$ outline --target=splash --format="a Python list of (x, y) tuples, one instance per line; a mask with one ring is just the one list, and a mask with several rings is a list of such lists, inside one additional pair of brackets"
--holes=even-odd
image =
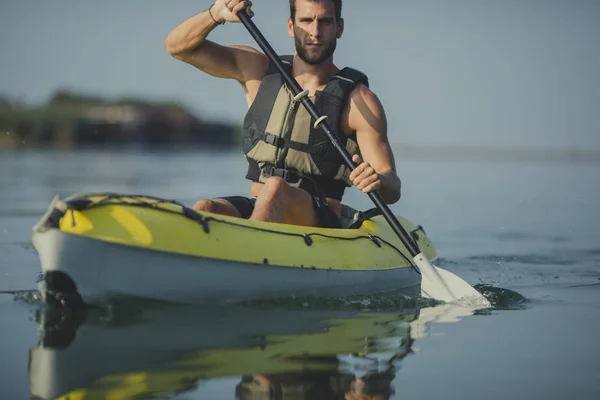
[(527, 308), (528, 299), (519, 293), (511, 290), (502, 288), (487, 284), (478, 284), (473, 287), (482, 294), (492, 305), (492, 309), (497, 310), (518, 310)]
[(442, 303), (438, 300), (416, 296), (410, 296), (400, 292), (388, 292), (379, 294), (328, 298), (298, 297), (282, 299), (257, 300), (241, 303), (244, 305), (255, 307), (275, 307), (313, 309), (338, 310), (346, 310), (370, 312), (395, 312), (405, 310), (418, 310), (422, 308), (435, 306)]
[(25, 304), (31, 306), (40, 306), (44, 304), (41, 292), (37, 290), (21, 290), (12, 292), (14, 301), (20, 303)]

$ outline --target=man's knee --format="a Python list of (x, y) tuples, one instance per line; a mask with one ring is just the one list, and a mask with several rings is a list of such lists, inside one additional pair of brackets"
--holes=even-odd
[(213, 200), (208, 199), (204, 199), (196, 202), (194, 206), (192, 208), (196, 211), (202, 211), (216, 213), (218, 208), (218, 204)]
[(269, 177), (266, 181), (264, 186), (262, 190), (265, 194), (274, 195), (279, 195), (284, 193), (290, 187), (287, 183), (283, 178), (277, 177)]
[(229, 216), (240, 217), (240, 211), (232, 204), (228, 201), (224, 199), (216, 198), (218, 199), (205, 199), (197, 201), (193, 207), (192, 206), (193, 210), (198, 211), (208, 212), (216, 214), (229, 215)]

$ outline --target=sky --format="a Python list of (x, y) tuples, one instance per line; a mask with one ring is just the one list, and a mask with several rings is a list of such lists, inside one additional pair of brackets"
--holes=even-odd
[[(428, 145), (487, 146), (553, 148), (600, 148), (600, 0), (412, 0), (345, 0), (342, 8), (347, 29), (339, 42), (334, 61), (339, 67), (352, 66), (369, 75), (371, 88), (382, 101), (387, 113), (390, 142)], [(169, 56), (163, 45), (167, 33), (183, 20), (209, 7), (213, 1), (193, 0), (61, 1), (1, 0), (0, 5), (0, 93), (30, 103), (43, 103), (59, 88), (111, 97), (140, 96), (155, 100), (178, 100), (201, 117), (223, 119), (240, 125), (247, 108), (242, 88), (237, 82), (214, 78)], [(287, 0), (254, 0), (255, 22), (279, 53), (293, 53), (293, 41), (287, 36), (286, 21), (289, 11)], [(226, 24), (215, 29), (208, 38), (223, 44), (243, 44), (257, 46), (241, 24)]]

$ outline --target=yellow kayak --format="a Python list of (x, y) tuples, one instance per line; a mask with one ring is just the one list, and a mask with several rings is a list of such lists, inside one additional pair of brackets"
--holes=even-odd
[[(56, 197), (43, 217), (33, 228), (33, 244), (40, 257), (46, 291), (77, 292), (87, 302), (103, 301), (107, 296), (122, 295), (190, 303), (220, 303), (252, 299), (313, 296), (326, 297), (374, 293), (402, 289), (418, 295), (420, 288), (420, 276), (412, 263), (412, 257), (381, 215), (357, 221), (351, 229), (330, 229), (251, 221), (239, 218), (195, 211), (177, 202), (154, 197), (107, 193), (72, 195), (63, 201)], [(437, 253), (422, 228), (399, 216), (399, 220), (429, 260), (435, 259)]]

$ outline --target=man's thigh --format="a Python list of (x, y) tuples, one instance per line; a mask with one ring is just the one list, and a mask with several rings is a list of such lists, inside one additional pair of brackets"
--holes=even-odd
[(310, 226), (319, 226), (319, 221), (316, 212), (312, 196), (306, 191), (288, 185), (286, 199), (286, 222), (290, 224)]

